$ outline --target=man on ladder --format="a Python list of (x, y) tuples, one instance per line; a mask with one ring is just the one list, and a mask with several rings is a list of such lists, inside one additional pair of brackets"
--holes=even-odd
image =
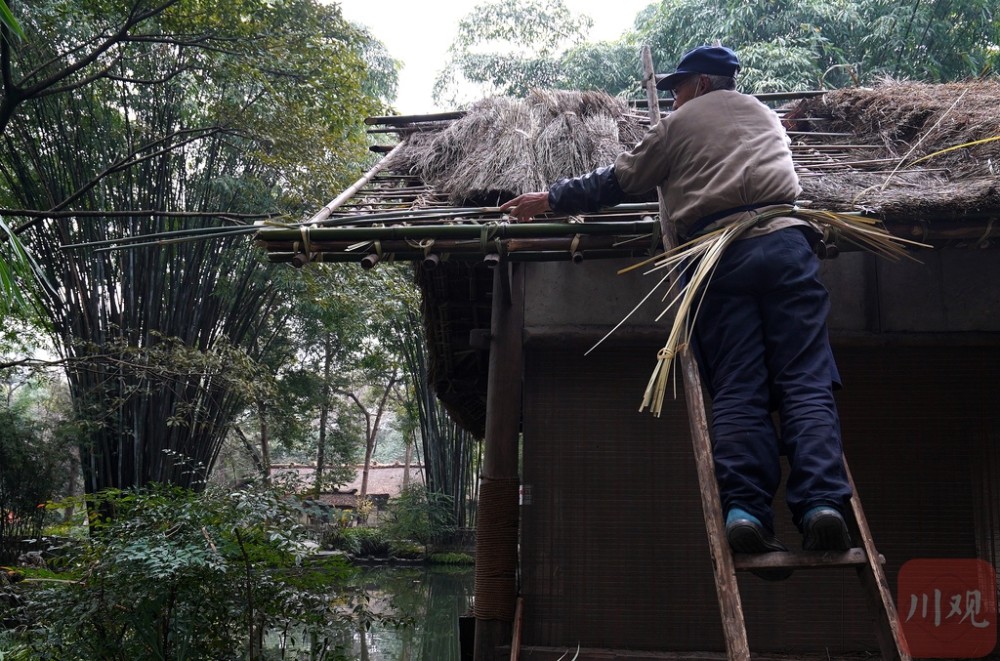
[[(843, 461), (839, 420), (832, 392), (840, 380), (827, 335), (828, 293), (817, 278), (818, 262), (814, 249), (823, 236), (808, 220), (779, 214), (801, 193), (787, 137), (775, 113), (753, 97), (735, 91), (735, 79), (740, 67), (736, 53), (722, 46), (702, 46), (685, 54), (673, 73), (658, 78), (657, 88), (674, 92), (673, 113), (653, 126), (636, 148), (618, 156), (613, 165), (552, 184), (547, 192), (526, 193), (500, 207), (522, 223), (550, 210), (570, 213), (617, 205), (628, 195), (639, 195), (661, 185), (669, 214), (683, 240), (765, 213), (766, 217), (725, 250), (706, 291), (695, 324), (695, 348), (712, 397), (712, 433), (715, 468), (725, 520), (726, 537), (734, 552), (752, 554), (788, 550), (774, 535), (772, 502), (780, 481), (779, 455), (787, 454), (790, 466), (785, 495), (795, 524), (802, 532), (805, 551), (847, 551), (852, 544), (844, 517), (852, 492)], [(792, 569), (781, 567), (754, 571), (770, 581), (788, 577)], [(775, 409), (780, 415), (780, 435), (770, 417)]]

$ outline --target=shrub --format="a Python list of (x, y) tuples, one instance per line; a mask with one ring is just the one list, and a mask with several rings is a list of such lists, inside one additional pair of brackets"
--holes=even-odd
[(395, 558), (409, 560), (422, 559), (425, 555), (425, 548), (419, 544), (407, 541), (393, 541), (390, 545), (390, 555)]
[(475, 564), (474, 556), (464, 553), (451, 552), (447, 553), (437, 553), (429, 555), (429, 561), (434, 564), (453, 565), (471, 565)]
[(349, 529), (346, 531), (354, 538), (357, 550), (355, 554), (360, 556), (383, 557), (389, 557), (390, 545), (389, 538), (384, 530), (377, 528), (370, 528), (360, 527)]
[(388, 557), (390, 553), (390, 540), (384, 530), (377, 528), (358, 527), (354, 528), (345, 528), (331, 529), (325, 532), (323, 539), (323, 547), (335, 550), (339, 550), (354, 556)]
[(408, 487), (399, 496), (389, 503), (387, 519), (383, 527), (393, 539), (401, 539), (412, 540), (424, 545), (430, 545), (450, 536), (455, 529), (451, 496), (433, 492), (418, 484)]
[(21, 539), (40, 536), (46, 511), (44, 505), (66, 481), (62, 463), (65, 456), (60, 450), (58, 443), (52, 440), (20, 410), (3, 406), (0, 409), (0, 565), (14, 564), (22, 551)]
[(296, 499), (264, 488), (196, 493), (178, 488), (160, 486), (141, 491), (109, 491), (86, 501), (92, 512), (115, 511), (115, 519), (93, 519), (90, 538), (82, 543), (63, 582), (19, 583), (6, 588), (17, 592), (21, 636), (17, 642), (32, 649), (32, 658), (78, 661), (141, 659), (262, 659), (264, 631), (297, 632), (323, 644), (335, 639), (337, 626), (347, 619), (355, 629), (358, 621), (370, 619), (362, 594), (346, 587), (351, 570), (342, 559), (328, 559), (323, 565), (304, 567), (299, 562), (307, 552)]

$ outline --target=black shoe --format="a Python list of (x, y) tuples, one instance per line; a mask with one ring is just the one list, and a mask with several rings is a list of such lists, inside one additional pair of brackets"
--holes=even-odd
[[(748, 554), (757, 554), (773, 552), (787, 552), (788, 550), (773, 534), (769, 533), (757, 519), (751, 515), (741, 516), (742, 512), (735, 516), (731, 511), (726, 523), (726, 535), (728, 543), (735, 553)], [(782, 567), (770, 569), (755, 569), (750, 572), (764, 580), (773, 581), (785, 580), (791, 576), (793, 570)]]
[(850, 549), (852, 544), (850, 534), (843, 516), (834, 508), (827, 506), (819, 506), (811, 509), (804, 515), (802, 524), (804, 536), (803, 545), (804, 550), (811, 551), (833, 551), (844, 552)]

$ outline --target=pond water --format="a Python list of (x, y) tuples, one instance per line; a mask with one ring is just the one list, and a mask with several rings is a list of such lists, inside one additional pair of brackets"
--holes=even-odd
[(471, 612), (474, 587), (474, 568), (467, 566), (457, 567), (441, 566), (397, 567), (380, 566), (364, 568), (363, 580), (371, 600), (370, 607), (377, 612), (392, 612), (409, 620), (411, 625), (399, 628), (377, 623), (369, 631), (354, 635), (353, 658), (362, 661), (460, 661), (459, 632), (459, 617)]

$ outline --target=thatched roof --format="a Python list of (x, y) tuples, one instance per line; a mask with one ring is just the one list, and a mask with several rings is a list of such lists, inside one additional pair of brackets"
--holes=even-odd
[[(471, 338), (488, 334), (492, 274), (482, 259), (554, 259), (642, 256), (657, 241), (652, 229), (635, 221), (655, 213), (655, 204), (588, 214), (586, 225), (568, 225), (559, 217), (543, 235), (514, 239), (498, 231), (507, 227), (494, 207), (519, 193), (540, 189), (560, 177), (579, 174), (611, 162), (617, 153), (634, 145), (647, 128), (646, 110), (595, 92), (535, 92), (525, 100), (485, 99), (465, 113), (376, 120), (400, 135), (401, 144), (367, 185), (321, 224), (332, 228), (295, 231), (264, 230), (258, 235), (273, 261), (349, 261), (399, 258), (418, 262), (417, 275), (425, 296), (425, 320), (432, 361), (432, 379), (439, 396), (460, 423), (475, 434), (483, 434), (488, 347), (476, 345)], [(916, 159), (965, 143), (1000, 136), (1000, 80), (942, 85), (889, 82), (878, 87), (779, 96), (777, 111), (786, 124), (803, 188), (802, 204), (842, 211), (858, 211), (880, 218), (892, 232), (939, 244), (985, 246), (1000, 240), (1000, 140), (959, 148), (915, 164)], [(604, 220), (623, 221), (619, 235), (581, 235)], [(431, 233), (466, 225), (476, 238), (430, 239)], [(406, 236), (389, 234), (405, 225)]]
[[(804, 191), (801, 199), (814, 207), (866, 212), (891, 224), (958, 221), (1000, 212), (1000, 192), (996, 186), (1000, 165), (1000, 140), (956, 149), (915, 164), (918, 159), (952, 147), (1000, 135), (1000, 81), (994, 79), (943, 85), (889, 82), (878, 87), (838, 90), (797, 101), (778, 110), (789, 129)], [(630, 148), (649, 126), (644, 114), (611, 97), (594, 92), (536, 92), (524, 100), (500, 98), (482, 100), (464, 116), (435, 132), (414, 132), (386, 167), (418, 178), (454, 204), (494, 203), (523, 192), (543, 189), (549, 182), (610, 163), (621, 150)]]
[(474, 104), (462, 118), (435, 133), (416, 133), (408, 137), (406, 147), (389, 161), (387, 169), (416, 176), (455, 203), (464, 205), (471, 201), (493, 204), (521, 193), (544, 189), (551, 182), (563, 177), (580, 174), (609, 163), (622, 151), (635, 144), (646, 129), (622, 100), (597, 92), (534, 91), (526, 99), (488, 98)]
[(855, 161), (870, 161), (868, 166), (825, 172), (804, 165), (802, 175), (804, 196), (818, 206), (844, 210), (862, 210), (891, 224), (928, 222), (951, 223), (997, 216), (1000, 211), (1000, 139), (962, 147), (958, 146), (1000, 136), (1000, 79), (939, 85), (888, 82), (875, 89), (857, 88), (833, 91), (819, 97), (799, 102), (786, 116), (787, 126), (796, 131), (842, 134), (824, 137), (825, 145), (852, 144)]

